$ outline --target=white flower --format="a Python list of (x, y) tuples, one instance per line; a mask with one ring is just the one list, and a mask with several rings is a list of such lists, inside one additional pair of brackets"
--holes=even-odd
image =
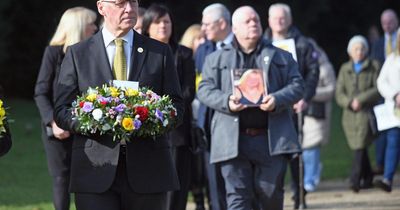
[(98, 91), (94, 88), (89, 87), (87, 91), (88, 94), (98, 94)]
[(103, 132), (104, 131), (107, 131), (111, 129), (111, 126), (108, 124), (104, 124), (102, 127)]
[(165, 119), (163, 122), (163, 126), (166, 127), (169, 123), (168, 119)]
[(102, 110), (100, 109), (94, 109), (92, 113), (93, 118), (97, 121), (98, 121), (102, 118), (103, 114)]

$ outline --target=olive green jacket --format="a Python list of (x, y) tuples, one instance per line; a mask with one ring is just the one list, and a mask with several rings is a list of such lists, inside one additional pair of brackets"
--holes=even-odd
[[(336, 99), (339, 106), (343, 108), (342, 119), (342, 124), (346, 138), (351, 149), (353, 150), (366, 148), (372, 141), (373, 137), (368, 120), (368, 113), (377, 102), (379, 100), (380, 96), (378, 92), (376, 83), (380, 68), (378, 61), (368, 59), (364, 59), (362, 66), (362, 70), (357, 74), (355, 73), (352, 61), (348, 61), (341, 66), (337, 82), (336, 91)], [(358, 99), (362, 108), (360, 111), (356, 112), (351, 109), (351, 103), (353, 99)]]

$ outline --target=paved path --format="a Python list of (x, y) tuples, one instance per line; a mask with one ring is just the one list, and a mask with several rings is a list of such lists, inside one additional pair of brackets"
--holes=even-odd
[[(307, 196), (308, 209), (317, 210), (393, 210), (400, 210), (400, 174), (395, 176), (393, 190), (390, 194), (376, 188), (366, 190), (362, 190), (358, 193), (353, 193), (348, 187), (348, 181), (325, 181), (320, 184), (316, 192), (310, 193)], [(293, 203), (290, 199), (291, 195), (289, 190), (286, 190), (285, 197), (284, 210), (293, 210)], [(194, 210), (194, 206), (191, 202), (188, 206), (187, 210)]]

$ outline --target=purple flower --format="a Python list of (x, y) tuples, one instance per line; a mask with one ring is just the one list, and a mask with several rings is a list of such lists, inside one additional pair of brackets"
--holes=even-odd
[(155, 116), (161, 121), (163, 121), (163, 113), (157, 108), (155, 112)]
[(155, 93), (152, 93), (151, 98), (154, 100), (159, 100), (160, 98), (160, 96)]
[(138, 130), (141, 126), (142, 124), (140, 120), (136, 119), (134, 121), (134, 126), (135, 130)]
[(98, 96), (97, 101), (100, 103), (107, 103), (111, 102), (111, 99), (108, 97)]
[(122, 112), (123, 112), (126, 107), (126, 105), (124, 104), (120, 104), (114, 108), (114, 110), (121, 113)]
[(94, 107), (93, 108), (93, 103), (91, 102), (85, 102), (82, 108), (83, 111), (87, 113), (92, 111)]

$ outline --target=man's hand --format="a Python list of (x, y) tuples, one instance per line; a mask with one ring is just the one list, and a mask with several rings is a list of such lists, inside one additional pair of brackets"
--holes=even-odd
[(70, 135), (70, 133), (69, 132), (62, 129), (58, 127), (54, 121), (51, 123), (54, 137), (55, 137), (60, 140), (63, 140), (69, 137)]
[(271, 95), (268, 95), (264, 97), (262, 101), (262, 104), (260, 105), (260, 109), (264, 111), (271, 111), (275, 109), (275, 97)]
[(299, 113), (305, 110), (306, 108), (307, 110), (308, 104), (304, 99), (302, 99), (293, 105), (293, 110), (294, 108), (295, 113)]
[(247, 108), (247, 106), (243, 104), (242, 105), (239, 101), (239, 98), (233, 95), (230, 95), (229, 100), (229, 104), (228, 102), (229, 108), (232, 112), (238, 112), (246, 108)]
[(400, 92), (396, 94), (395, 99), (395, 105), (398, 107), (400, 107)]
[(357, 111), (361, 110), (361, 105), (358, 100), (359, 99), (353, 99), (351, 103), (351, 107), (353, 111), (357, 112)]

